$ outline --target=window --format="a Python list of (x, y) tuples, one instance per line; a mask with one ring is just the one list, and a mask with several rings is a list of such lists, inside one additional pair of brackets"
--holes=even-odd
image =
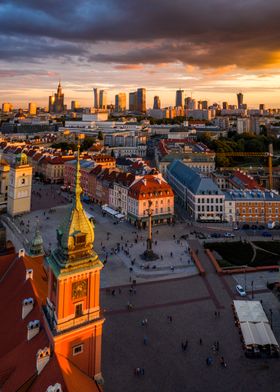
[(83, 315), (82, 303), (78, 303), (80, 304), (76, 304), (75, 307), (75, 317), (79, 317)]
[(73, 356), (77, 355), (83, 352), (83, 344), (82, 344), (75, 346), (72, 348), (72, 352)]

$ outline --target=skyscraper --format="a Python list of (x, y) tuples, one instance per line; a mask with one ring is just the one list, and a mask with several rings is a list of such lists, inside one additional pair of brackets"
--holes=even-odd
[(135, 92), (130, 92), (129, 95), (129, 111), (133, 111), (137, 110), (137, 93)]
[(74, 111), (80, 108), (80, 103), (77, 101), (73, 100), (72, 102), (71, 100), (71, 110)]
[(204, 100), (203, 102), (202, 100), (202, 108), (203, 110), (207, 110), (208, 108), (208, 101)]
[(154, 100), (153, 109), (160, 109), (161, 107), (161, 102), (159, 96), (154, 96)]
[(32, 102), (31, 101), (28, 105), (28, 109), (29, 115), (34, 116), (32, 115), (36, 115), (37, 111), (37, 108), (36, 103)]
[(191, 110), (195, 110), (197, 107), (197, 105), (196, 100), (191, 97), (186, 97), (184, 101), (185, 103), (185, 109)]
[(178, 107), (183, 107), (183, 100), (184, 90), (179, 89), (179, 90), (176, 91), (176, 101), (175, 106)]
[(99, 90), (97, 88), (93, 88), (94, 98), (94, 107), (95, 109), (99, 109)]
[(105, 90), (100, 90), (99, 95), (99, 109), (106, 109), (107, 107), (107, 91)]
[(146, 89), (144, 88), (138, 88), (137, 91), (137, 111), (142, 112), (142, 113), (146, 112)]
[(223, 111), (224, 110), (228, 110), (228, 102), (224, 101), (222, 104)]
[(126, 94), (121, 92), (122, 93), (118, 93), (120, 94), (115, 95), (115, 111), (118, 112), (122, 112), (126, 110)]
[(94, 108), (98, 110), (99, 109), (106, 109), (107, 105), (107, 91), (102, 89), (102, 90), (97, 89), (99, 88), (93, 88), (94, 98)]
[(62, 93), (62, 89), (60, 81), (59, 82), (57, 90), (57, 91), (58, 92), (51, 96), (49, 96), (49, 112), (56, 113), (62, 113), (64, 110), (64, 94)]
[(242, 109), (243, 107), (243, 99), (244, 97), (242, 93), (241, 92), (237, 94), (238, 109)]

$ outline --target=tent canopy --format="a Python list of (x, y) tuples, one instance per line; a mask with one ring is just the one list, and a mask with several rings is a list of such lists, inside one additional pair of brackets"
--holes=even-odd
[(245, 345), (249, 346), (250, 345), (258, 345), (262, 346), (269, 345), (274, 345), (278, 347), (279, 347), (274, 335), (269, 324), (265, 322), (252, 323), (250, 322), (242, 322), (240, 325), (244, 340), (245, 344)]
[(260, 302), (261, 301), (250, 301), (234, 300), (233, 302), (238, 319), (240, 323), (245, 322), (250, 322), (254, 323), (261, 322), (267, 323), (269, 322), (264, 311)]
[(113, 209), (109, 207), (107, 206), (109, 205), (103, 205), (102, 207), (102, 211), (103, 211), (113, 216), (117, 215), (118, 213), (118, 211), (116, 211)]

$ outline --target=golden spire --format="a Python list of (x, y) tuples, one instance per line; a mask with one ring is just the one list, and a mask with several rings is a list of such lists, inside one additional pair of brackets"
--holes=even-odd
[(75, 189), (74, 208), (78, 210), (79, 211), (83, 209), (81, 201), (81, 197), (82, 189), (80, 183), (80, 179), (81, 175), (80, 170), (80, 145), (78, 142), (77, 159), (76, 170)]

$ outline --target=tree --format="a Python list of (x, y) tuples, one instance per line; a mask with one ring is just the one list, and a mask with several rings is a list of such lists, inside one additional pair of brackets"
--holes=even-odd
[(99, 131), (98, 134), (98, 140), (101, 140), (99, 141), (103, 140), (104, 140), (104, 139), (102, 131)]
[(86, 137), (83, 141), (81, 147), (81, 151), (85, 151), (89, 149), (92, 145), (96, 143), (96, 138), (94, 137)]

